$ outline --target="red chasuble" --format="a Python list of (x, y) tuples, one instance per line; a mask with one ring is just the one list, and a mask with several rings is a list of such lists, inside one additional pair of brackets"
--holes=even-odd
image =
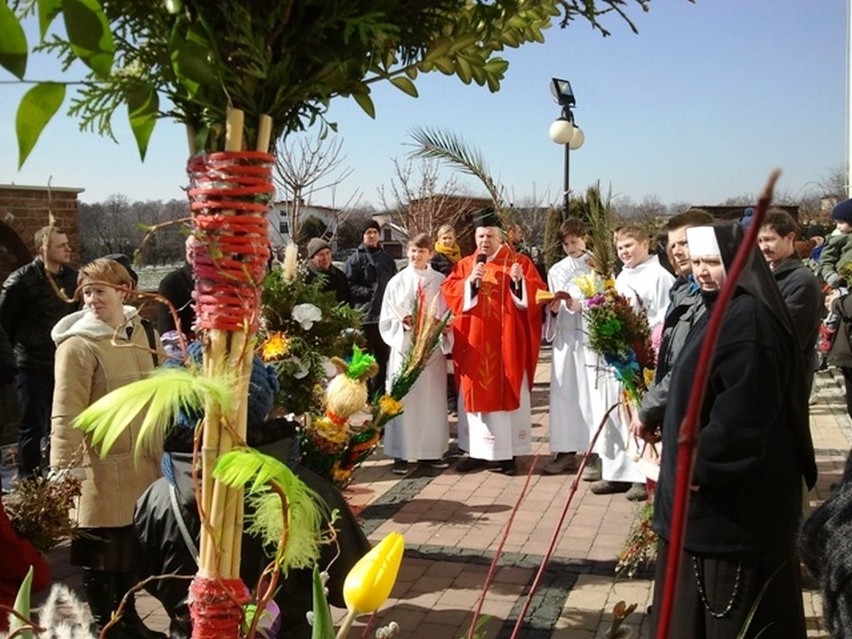
[[(454, 316), (453, 327), (454, 336), (453, 357), (457, 382), (467, 412), (513, 411), (519, 407), (521, 386), (525, 373), (531, 389), (539, 353), (541, 329), (541, 311), (535, 302), (536, 291), (547, 288), (531, 260), (503, 245), (492, 259), (485, 264), (485, 274), (480, 285), (475, 307), (463, 312), (465, 289), (469, 284), (467, 280), (475, 265), (476, 254), (468, 256), (459, 261), (442, 286), (443, 295)], [(512, 281), (508, 272), (515, 261), (522, 267), (527, 298), (527, 309), (518, 308), (510, 288)]]

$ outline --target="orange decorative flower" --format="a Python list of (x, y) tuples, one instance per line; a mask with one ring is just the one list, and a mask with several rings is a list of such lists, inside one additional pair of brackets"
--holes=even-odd
[(272, 332), (260, 348), (260, 353), (261, 359), (265, 362), (273, 361), (288, 355), (290, 348), (289, 341), (283, 332)]

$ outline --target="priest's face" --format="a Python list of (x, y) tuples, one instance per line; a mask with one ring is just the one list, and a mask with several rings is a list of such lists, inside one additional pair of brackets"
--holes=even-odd
[(498, 250), (502, 242), (500, 230), (496, 227), (489, 227), (481, 226), (476, 228), (475, 235), (475, 241), (478, 253), (484, 254), (490, 257), (494, 255)]

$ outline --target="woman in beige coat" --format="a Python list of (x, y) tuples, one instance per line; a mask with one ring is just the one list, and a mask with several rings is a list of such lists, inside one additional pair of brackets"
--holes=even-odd
[[(73, 420), (87, 407), (112, 390), (144, 377), (156, 365), (151, 346), (157, 342), (152, 328), (144, 326), (135, 308), (123, 305), (135, 283), (126, 267), (111, 259), (101, 258), (86, 265), (79, 271), (78, 284), (82, 289), (84, 309), (66, 316), (53, 329), (52, 336), (57, 345), (55, 364), (55, 387), (52, 412), (51, 465), (54, 469), (70, 469), (82, 477), (82, 491), (76, 514), (79, 526), (88, 535), (74, 539), (71, 544), (71, 564), (83, 567), (83, 582), (91, 611), (99, 630), (108, 622), (122, 597), (135, 582), (136, 539), (132, 525), (135, 502), (143, 492), (159, 475), (160, 443), (135, 451), (141, 418), (129, 424), (104, 458), (92, 445), (90, 438), (72, 425)], [(109, 635), (115, 637), (149, 639), (166, 636), (147, 629), (137, 614), (131, 596), (120, 620)]]

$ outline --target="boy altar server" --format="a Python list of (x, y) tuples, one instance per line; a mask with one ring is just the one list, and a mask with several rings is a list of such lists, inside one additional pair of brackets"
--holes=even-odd
[[(617, 230), (615, 235), (617, 256), (624, 266), (616, 279), (616, 290), (629, 300), (636, 311), (644, 308), (652, 337), (664, 321), (669, 301), (669, 292), (675, 280), (674, 276), (661, 265), (657, 256), (649, 254), (649, 236), (643, 229), (636, 226), (626, 226)], [(623, 419), (613, 413), (597, 445), (602, 464), (602, 479), (589, 487), (594, 494), (626, 493), (627, 500), (643, 501), (648, 498), (645, 486), (646, 478), (633, 458), (640, 447), (639, 441), (631, 447), (632, 433), (629, 428), (630, 416)], [(604, 403), (610, 405), (619, 398), (622, 390), (609, 372), (604, 383), (611, 388)], [(637, 407), (628, 407), (634, 412)]]
[[(394, 459), (393, 470), (394, 474), (406, 474), (409, 460), (417, 460), (434, 468), (445, 468), (449, 465), (443, 458), (449, 446), (449, 429), (446, 386), (447, 380), (445, 354), (451, 351), (451, 335), (445, 334), (441, 339), (441, 348), (437, 349), (403, 401), (405, 411), (386, 425), (384, 435), (384, 453)], [(445, 277), (430, 266), (432, 255), (432, 241), (428, 235), (421, 233), (410, 240), (407, 253), (409, 266), (391, 278), (384, 293), (379, 322), (379, 330), (382, 338), (390, 348), (386, 386), (389, 391), (393, 380), (404, 364), (404, 356), (411, 343), (412, 314), (419, 290), (423, 292), (423, 312), (434, 312), (437, 319), (443, 317), (447, 308), (441, 295), (441, 285)]]
[(582, 296), (576, 279), (592, 272), (584, 239), (585, 231), (581, 222), (576, 219), (567, 219), (560, 228), (561, 245), (567, 256), (552, 266), (548, 273), (548, 288), (556, 297), (548, 306), (545, 324), (545, 338), (553, 344), (551, 373), (549, 435), (550, 451), (556, 456), (543, 467), (544, 474), (556, 474), (576, 471), (579, 461), (575, 454), (587, 450), (596, 426), (591, 401), (587, 367), (597, 359), (588, 349), (582, 309)]

